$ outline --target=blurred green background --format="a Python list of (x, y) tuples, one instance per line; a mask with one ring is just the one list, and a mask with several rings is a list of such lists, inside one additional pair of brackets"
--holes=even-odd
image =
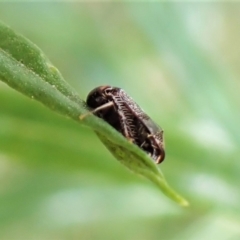
[(239, 151), (240, 66), (240, 32), (239, 21), (240, 7), (238, 3), (83, 3), (0, 3), (0, 19), (38, 45), (46, 54), (67, 80), (85, 100), (89, 91), (97, 86), (107, 84), (123, 88), (165, 131), (166, 159), (160, 166), (171, 186), (187, 197), (191, 205), (186, 209), (179, 207), (168, 199), (150, 182), (132, 174), (114, 159), (91, 130), (52, 112), (47, 108), (0, 83), (0, 240), (56, 239), (111, 240), (144, 240), (148, 239), (179, 240), (240, 240), (240, 170)]

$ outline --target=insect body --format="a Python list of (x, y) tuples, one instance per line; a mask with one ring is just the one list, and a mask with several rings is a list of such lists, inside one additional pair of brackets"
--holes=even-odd
[(92, 113), (101, 118), (107, 122), (118, 131), (125, 137), (130, 141), (138, 146), (153, 158), (156, 163), (161, 163), (164, 159), (165, 155), (163, 139), (163, 130), (152, 121), (148, 115), (144, 113), (142, 109), (134, 102), (132, 98), (127, 95), (125, 91), (120, 88), (108, 86), (101, 86), (94, 89), (88, 94), (86, 102), (88, 106), (93, 109)]

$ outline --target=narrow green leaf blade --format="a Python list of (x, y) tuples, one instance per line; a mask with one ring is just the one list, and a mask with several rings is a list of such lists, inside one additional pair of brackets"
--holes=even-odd
[(85, 103), (63, 78), (57, 69), (52, 65), (48, 59), (38, 47), (22, 36), (16, 33), (4, 24), (0, 23), (0, 79), (13, 88), (31, 98), (37, 100), (53, 110), (63, 115), (71, 118), (91, 128), (96, 132), (100, 139), (114, 156), (123, 164), (132, 171), (147, 178), (156, 184), (162, 191), (167, 196), (181, 205), (186, 206), (188, 205), (187, 201), (171, 189), (168, 185), (163, 175), (151, 158), (146, 155), (140, 148), (129, 142), (119, 133), (109, 125), (100, 119), (92, 115), (87, 116), (82, 121), (79, 117), (87, 111)]
[(133, 144), (131, 144), (132, 150), (129, 150), (126, 146), (126, 148), (116, 143), (112, 143), (107, 137), (102, 135), (98, 133), (98, 135), (101, 140), (111, 153), (124, 165), (133, 172), (140, 175), (145, 177), (156, 184), (160, 188), (164, 194), (180, 205), (185, 207), (189, 205), (188, 201), (186, 200), (173, 190), (167, 183), (162, 173), (155, 163), (150, 158), (150, 157)]
[(79, 98), (77, 93), (71, 87), (63, 78), (58, 69), (54, 67), (50, 61), (40, 49), (33, 43), (21, 35), (15, 32), (10, 28), (4, 24), (0, 22), (0, 37), (1, 35), (0, 44), (0, 49), (14, 59), (20, 64), (24, 65), (29, 71), (39, 76), (42, 80), (47, 82), (51, 85), (55, 87), (61, 92), (65, 95), (77, 102), (82, 103), (81, 99)]

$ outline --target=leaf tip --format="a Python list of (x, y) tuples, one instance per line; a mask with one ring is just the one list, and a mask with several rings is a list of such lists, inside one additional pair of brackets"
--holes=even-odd
[(181, 199), (181, 201), (179, 201), (180, 206), (185, 207), (189, 207), (189, 205), (190, 205), (188, 201), (184, 199)]

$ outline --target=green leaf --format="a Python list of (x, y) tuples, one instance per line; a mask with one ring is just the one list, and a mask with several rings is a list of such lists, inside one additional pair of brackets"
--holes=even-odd
[(109, 125), (100, 119), (92, 115), (87, 116), (81, 121), (79, 117), (87, 111), (85, 103), (64, 79), (56, 68), (52, 65), (48, 59), (38, 47), (22, 36), (16, 33), (4, 24), (0, 23), (0, 79), (11, 87), (33, 99), (37, 100), (49, 108), (80, 123), (93, 129), (97, 134), (101, 140), (109, 150), (121, 163), (134, 172), (147, 178), (156, 184), (162, 191), (167, 196), (178, 203), (183, 206), (187, 206), (188, 202), (169, 187), (163, 175), (157, 166), (147, 154), (137, 147), (129, 142), (119, 133)]

